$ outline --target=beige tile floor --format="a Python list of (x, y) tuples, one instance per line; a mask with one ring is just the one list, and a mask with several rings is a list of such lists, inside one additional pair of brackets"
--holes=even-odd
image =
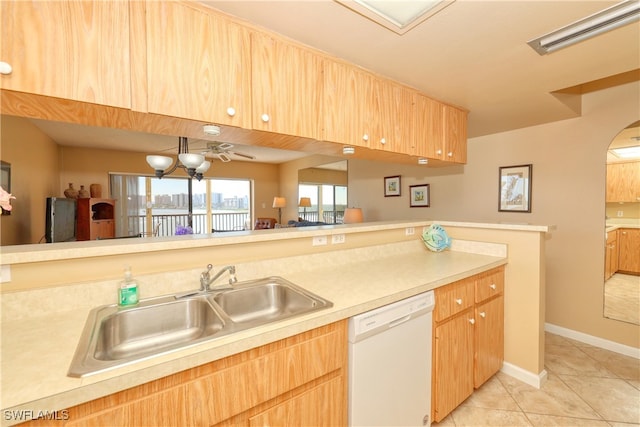
[(498, 373), (464, 402), (446, 418), (433, 426), (606, 426), (623, 427), (640, 426), (640, 360), (595, 347), (566, 338), (547, 333), (545, 349), (545, 368), (549, 374), (547, 380), (539, 390), (502, 373)]
[(605, 317), (637, 324), (640, 324), (640, 278), (639, 276), (616, 273), (610, 279), (605, 282), (604, 301), (604, 315)]

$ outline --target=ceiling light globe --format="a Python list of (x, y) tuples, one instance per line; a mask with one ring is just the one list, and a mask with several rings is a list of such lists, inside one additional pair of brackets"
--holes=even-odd
[(190, 169), (195, 169), (199, 167), (204, 161), (204, 156), (200, 154), (186, 153), (180, 153), (179, 158), (180, 162), (185, 166)]
[(210, 167), (212, 162), (204, 160), (196, 169), (196, 173), (200, 173), (201, 174), (206, 172)]
[(159, 170), (163, 171), (167, 169), (173, 163), (173, 159), (169, 157), (165, 156), (153, 155), (149, 155), (145, 157), (147, 162), (154, 170)]

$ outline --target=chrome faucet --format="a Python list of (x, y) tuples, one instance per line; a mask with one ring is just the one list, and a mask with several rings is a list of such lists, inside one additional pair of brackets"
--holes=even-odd
[[(235, 266), (225, 266), (212, 277), (210, 277), (210, 272), (213, 267), (211, 263), (207, 265), (207, 270), (201, 273), (200, 278), (201, 287), (200, 290), (205, 292), (217, 289), (221, 289), (230, 288), (233, 284), (237, 282)], [(222, 275), (226, 272), (227, 270), (230, 276), (228, 281), (228, 285), (220, 285), (212, 287), (210, 285)]]

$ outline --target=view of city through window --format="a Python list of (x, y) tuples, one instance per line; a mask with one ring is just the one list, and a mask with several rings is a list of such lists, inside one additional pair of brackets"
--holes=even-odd
[[(189, 197), (189, 179), (168, 177), (161, 178), (139, 177), (137, 199), (142, 230), (151, 230), (154, 235), (161, 236), (192, 233), (199, 234), (223, 231), (241, 230), (250, 226), (251, 198), (251, 184), (249, 180), (226, 179), (215, 179), (191, 180), (193, 196)], [(147, 198), (147, 190), (150, 186), (150, 194)], [(188, 210), (191, 198), (191, 212)]]

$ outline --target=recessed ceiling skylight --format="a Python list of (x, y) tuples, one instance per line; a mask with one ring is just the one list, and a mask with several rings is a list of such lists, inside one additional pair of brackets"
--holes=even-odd
[(626, 147), (611, 149), (610, 151), (617, 157), (625, 159), (640, 158), (640, 145), (635, 146)]
[(334, 0), (347, 7), (381, 25), (399, 34), (403, 34), (454, 2), (454, 0), (359, 0)]

